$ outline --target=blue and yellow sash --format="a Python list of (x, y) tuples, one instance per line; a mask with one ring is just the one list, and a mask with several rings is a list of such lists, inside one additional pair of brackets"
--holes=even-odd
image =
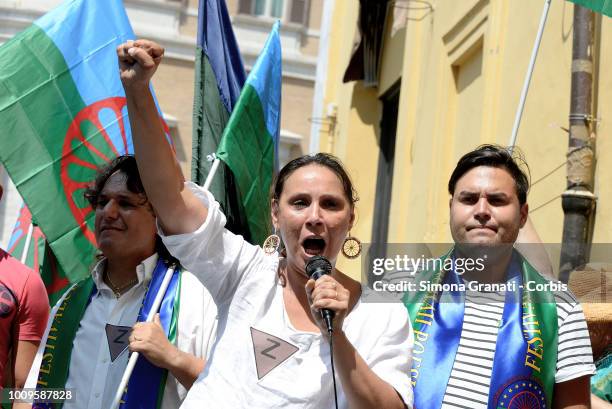
[[(539, 294), (537, 302), (531, 293), (523, 289), (523, 283), (531, 281), (538, 285), (548, 283), (519, 253), (515, 251), (507, 273), (508, 283), (513, 282), (518, 292), (506, 291), (504, 309), (496, 343), (489, 394), (489, 409), (509, 408), (520, 401), (534, 408), (550, 408), (552, 404), (557, 353), (558, 330), (556, 305), (552, 293)], [(442, 403), (457, 351), (462, 330), (465, 304), (465, 295), (458, 291), (445, 293), (420, 292), (406, 294), (404, 302), (409, 312), (415, 335), (411, 375), (415, 401), (415, 409), (439, 409)], [(419, 279), (435, 283), (459, 284), (462, 279), (453, 271), (424, 271)]]

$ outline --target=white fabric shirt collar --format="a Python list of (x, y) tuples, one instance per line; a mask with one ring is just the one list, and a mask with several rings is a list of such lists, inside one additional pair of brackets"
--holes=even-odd
[[(119, 355), (113, 363), (110, 359), (109, 342), (106, 332), (106, 324), (133, 327), (143, 300), (148, 280), (150, 280), (158, 258), (152, 256), (141, 263), (137, 269), (139, 284), (134, 286), (118, 299), (114, 295), (102, 280), (106, 266), (104, 262), (98, 262), (92, 270), (92, 276), (96, 284), (101, 290), (93, 297), (83, 317), (77, 336), (74, 341), (69, 371), (70, 375), (66, 386), (78, 390), (75, 401), (66, 401), (63, 409), (107, 409), (111, 403), (128, 361), (128, 350)], [(181, 271), (180, 312), (178, 319), (177, 346), (179, 350), (207, 359), (216, 335), (216, 308), (211, 297), (197, 278), (187, 271)], [(166, 384), (161, 409), (178, 409), (187, 392), (177, 379), (169, 374)], [(47, 340), (53, 320), (50, 320), (26, 383), (28, 388), (35, 388)], [(53, 309), (51, 316), (56, 314), (65, 296), (60, 301)]]
[[(136, 272), (138, 280), (136, 287), (147, 283), (151, 280), (153, 272), (156, 266), (159, 257), (157, 253), (155, 253), (142, 261), (136, 268)], [(92, 278), (98, 291), (106, 290), (112, 292), (111, 288), (104, 282), (104, 274), (107, 264), (107, 258), (104, 258), (97, 262), (92, 271)]]

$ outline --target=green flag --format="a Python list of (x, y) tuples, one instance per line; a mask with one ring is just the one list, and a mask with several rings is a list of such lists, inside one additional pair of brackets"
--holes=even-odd
[(263, 49), (247, 79), (227, 125), (217, 152), (218, 157), (229, 166), (234, 176), (240, 193), (240, 199), (244, 208), (253, 243), (262, 244), (269, 232), (270, 214), (269, 191), (278, 156), (278, 145), (280, 130), (281, 84), (282, 80), (281, 51), (279, 33), (279, 22), (274, 25)]
[(68, 279), (73, 282), (89, 274), (96, 252), (96, 241), (94, 235), (94, 211), (82, 194), (95, 177), (98, 168), (119, 155), (133, 152), (124, 92), (120, 81), (116, 47), (134, 36), (121, 0), (69, 0), (34, 22), (31, 26), (0, 47), (0, 159), (50, 245)]
[[(208, 159), (216, 152), (225, 127), (237, 101), (246, 77), (238, 46), (233, 32), (229, 15), (224, 0), (202, 0), (199, 4), (198, 37), (196, 51), (192, 151), (192, 181), (203, 186), (212, 166), (212, 161)], [(237, 187), (232, 173), (225, 163), (220, 163), (209, 189), (219, 203), (227, 219), (226, 228), (235, 233), (241, 235), (247, 240), (253, 242), (246, 219), (246, 215), (238, 196)]]
[(605, 15), (612, 18), (612, 0), (569, 0), (574, 3), (590, 9), (594, 11)]

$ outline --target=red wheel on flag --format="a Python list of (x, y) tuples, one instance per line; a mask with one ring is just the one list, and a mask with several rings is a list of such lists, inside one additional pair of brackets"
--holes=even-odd
[(83, 193), (94, 179), (97, 169), (117, 156), (128, 152), (128, 137), (126, 131), (127, 126), (126, 101), (125, 97), (112, 97), (97, 102), (84, 108), (79, 112), (70, 125), (63, 144), (61, 164), (61, 180), (64, 188), (64, 192), (72, 214), (84, 235), (95, 246), (96, 242), (93, 232), (93, 220), (90, 216), (93, 212), (92, 208), (83, 197)]
[[(128, 136), (129, 124), (127, 114), (126, 99), (122, 97), (110, 97), (96, 102), (84, 108), (78, 113), (69, 127), (64, 141), (61, 162), (61, 179), (64, 189), (64, 193), (74, 218), (84, 235), (93, 245), (97, 246), (93, 231), (94, 227), (94, 220), (91, 216), (94, 210), (88, 202), (82, 197), (84, 192), (94, 179), (98, 168), (120, 155), (128, 153), (131, 140)], [(164, 130), (171, 144), (170, 132), (166, 122), (162, 120)]]
[[(15, 258), (21, 259), (25, 250), (25, 244), (27, 235), (32, 221), (32, 217), (30, 211), (24, 203), (21, 208), (18, 216), (16, 225), (11, 237), (8, 248), (8, 252)], [(38, 226), (33, 226), (31, 240), (28, 250), (28, 254), (25, 258), (25, 264), (31, 267), (35, 272), (40, 273), (40, 261), (42, 256), (39, 252), (44, 250), (44, 243), (45, 237)]]

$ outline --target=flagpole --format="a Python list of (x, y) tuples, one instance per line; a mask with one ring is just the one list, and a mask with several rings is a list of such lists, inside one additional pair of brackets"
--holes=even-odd
[(526, 100), (527, 94), (534, 68), (536, 59), (548, 14), (552, 0), (545, 0), (544, 8), (542, 14), (538, 31), (534, 45), (528, 69), (526, 75), (519, 103), (516, 114), (509, 145), (511, 151), (513, 150), (516, 143), (518, 131)]
[[(133, 352), (130, 357), (119, 386), (116, 392), (114, 400), (111, 406), (112, 409), (116, 409), (118, 408), (125, 389), (128, 383), (137, 361), (139, 354), (138, 352)], [(174, 267), (170, 267), (166, 272), (163, 280), (147, 318), (146, 322), (151, 322), (159, 309), (164, 295), (174, 272)], [(208, 174), (204, 184), (204, 189), (209, 190), (212, 180), (218, 169), (220, 162), (219, 158), (214, 154), (209, 155), (209, 159), (214, 158), (212, 166)]]
[(219, 159), (214, 152), (212, 155), (209, 155), (209, 160), (213, 158), (214, 158), (214, 160), (211, 168), (208, 174), (203, 187), (205, 190), (209, 190), (213, 178), (216, 173), (218, 168), (220, 164), (220, 160)]
[[(176, 266), (177, 265), (173, 264), (167, 269), (163, 280), (157, 293), (149, 313), (145, 322), (149, 323), (153, 321), (154, 317), (158, 312), (165, 294), (170, 282)], [(125, 389), (126, 388), (137, 361), (140, 354), (137, 352), (133, 352), (130, 357), (114, 399), (111, 408), (116, 409), (118, 408)]]
[[(31, 242), (34, 227), (32, 221), (30, 221), (26, 238), (23, 251), (20, 259), (21, 263), (25, 265), (26, 263), (28, 253)], [(33, 269), (36, 269), (36, 266), (32, 266)]]

